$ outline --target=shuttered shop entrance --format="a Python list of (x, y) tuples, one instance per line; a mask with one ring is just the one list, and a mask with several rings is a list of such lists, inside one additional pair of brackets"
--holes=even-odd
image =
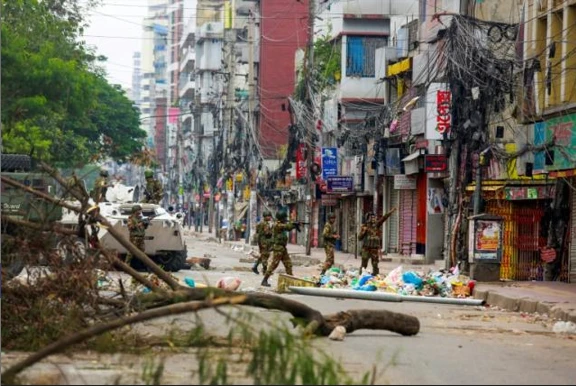
[(399, 244), (401, 254), (409, 256), (416, 253), (416, 242), (417, 220), (417, 190), (400, 190), (400, 196), (399, 215), (400, 219), (399, 224)]
[[(399, 212), (397, 209), (387, 221), (388, 229), (388, 251), (391, 253), (399, 253)], [(400, 190), (391, 188), (390, 191), (390, 199), (389, 208), (399, 208), (400, 204)], [(393, 186), (393, 178), (392, 183), (388, 186)]]
[[(569, 268), (568, 281), (571, 283), (576, 283), (576, 190), (572, 189), (571, 211), (570, 222), (570, 243), (569, 264)], [(572, 183), (576, 182), (573, 178)]]

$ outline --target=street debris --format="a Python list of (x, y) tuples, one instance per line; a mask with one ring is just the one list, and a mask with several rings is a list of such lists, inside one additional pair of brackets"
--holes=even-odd
[(569, 321), (559, 321), (554, 324), (554, 325), (552, 329), (553, 332), (558, 334), (562, 334), (571, 335), (576, 334), (576, 323)]
[(240, 279), (235, 277), (226, 277), (219, 279), (216, 284), (216, 287), (219, 288), (231, 291), (235, 291), (240, 287), (241, 283), (242, 283)]
[(329, 336), (329, 339), (337, 341), (343, 341), (346, 335), (346, 328), (342, 326), (338, 326), (333, 329)]
[(320, 288), (335, 289), (350, 289), (358, 291), (377, 292), (383, 292), (405, 296), (439, 297), (446, 298), (469, 298), (474, 290), (475, 281), (464, 275), (460, 274), (457, 266), (448, 271), (444, 270), (436, 271), (431, 270), (426, 274), (413, 271), (403, 271), (403, 266), (398, 266), (385, 276), (379, 275), (373, 276), (369, 274), (360, 275), (358, 270), (353, 269), (345, 271), (333, 266), (325, 275), (304, 279), (318, 283)]

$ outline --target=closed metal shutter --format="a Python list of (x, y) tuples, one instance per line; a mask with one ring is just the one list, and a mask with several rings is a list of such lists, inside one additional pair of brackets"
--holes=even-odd
[(399, 214), (400, 218), (399, 225), (399, 231), (400, 253), (407, 256), (416, 253), (416, 241), (417, 219), (416, 220), (417, 212), (417, 197), (416, 190), (402, 190), (400, 193), (400, 201)]
[(568, 282), (572, 283), (576, 283), (576, 190), (572, 189), (571, 215), (570, 222), (570, 244), (569, 269), (569, 275)]
[[(388, 226), (388, 251), (391, 253), (398, 253), (399, 251), (398, 243), (399, 227), (399, 212), (397, 209), (390, 218), (387, 222)], [(399, 209), (400, 203), (400, 190), (392, 188), (390, 191), (390, 199), (389, 208), (395, 208)], [(393, 187), (393, 179), (391, 184)]]

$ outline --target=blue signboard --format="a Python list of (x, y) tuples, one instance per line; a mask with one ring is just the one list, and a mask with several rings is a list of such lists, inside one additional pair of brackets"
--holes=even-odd
[(332, 176), (327, 178), (327, 193), (354, 193), (354, 184), (353, 177), (349, 176)]
[(337, 153), (337, 147), (332, 147), (328, 148), (322, 147), (322, 178), (325, 180), (332, 176), (337, 176), (338, 172), (337, 171), (338, 162)]
[[(544, 145), (546, 141), (546, 122), (538, 122), (534, 124), (534, 146)], [(545, 169), (545, 152), (541, 151), (534, 153), (534, 158), (533, 171), (537, 173), (542, 173)]]

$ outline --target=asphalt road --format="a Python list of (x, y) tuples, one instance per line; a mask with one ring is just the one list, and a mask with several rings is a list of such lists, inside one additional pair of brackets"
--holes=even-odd
[[(553, 321), (542, 315), (527, 315), (478, 306), (461, 306), (403, 302), (397, 303), (328, 298), (284, 294), (292, 299), (302, 302), (324, 313), (330, 313), (351, 309), (385, 309), (417, 316), (421, 324), (421, 332), (415, 337), (405, 337), (385, 331), (360, 330), (348, 335), (340, 342), (322, 338), (315, 340), (315, 345), (339, 360), (353, 376), (377, 367), (377, 384), (576, 384), (576, 336), (559, 335), (552, 332)], [(52, 357), (28, 371), (29, 379), (48, 373), (61, 374), (60, 381), (83, 384), (98, 384), (119, 382), (124, 383), (133, 382), (142, 383), (143, 358), (120, 354), (108, 355), (87, 353), (71, 359), (60, 355)], [(242, 279), (240, 290), (268, 290), (259, 286), (262, 276), (250, 272), (250, 263), (239, 263), (240, 258), (247, 257), (246, 253), (223, 247), (214, 241), (187, 236), (189, 256), (212, 258), (210, 270), (199, 269), (179, 271), (176, 275), (179, 279), (192, 278), (197, 282), (214, 284), (220, 277), (233, 276)], [(163, 378), (163, 384), (196, 384), (193, 372), (197, 365), (192, 354), (169, 354)], [(195, 325), (197, 319), (189, 314), (140, 324), (136, 329), (148, 335), (160, 334), (175, 327), (186, 329)], [(229, 331), (223, 316), (213, 311), (204, 311), (200, 315), (213, 334), (225, 334)], [(288, 322), (289, 316), (283, 313), (247, 308), (258, 315), (262, 328), (273, 328), (273, 322)], [(295, 276), (309, 276), (318, 272), (318, 267), (295, 267)], [(19, 353), (3, 353), (2, 367), (23, 355)], [(233, 383), (248, 383), (240, 374)], [(271, 281), (274, 290), (277, 275)]]

